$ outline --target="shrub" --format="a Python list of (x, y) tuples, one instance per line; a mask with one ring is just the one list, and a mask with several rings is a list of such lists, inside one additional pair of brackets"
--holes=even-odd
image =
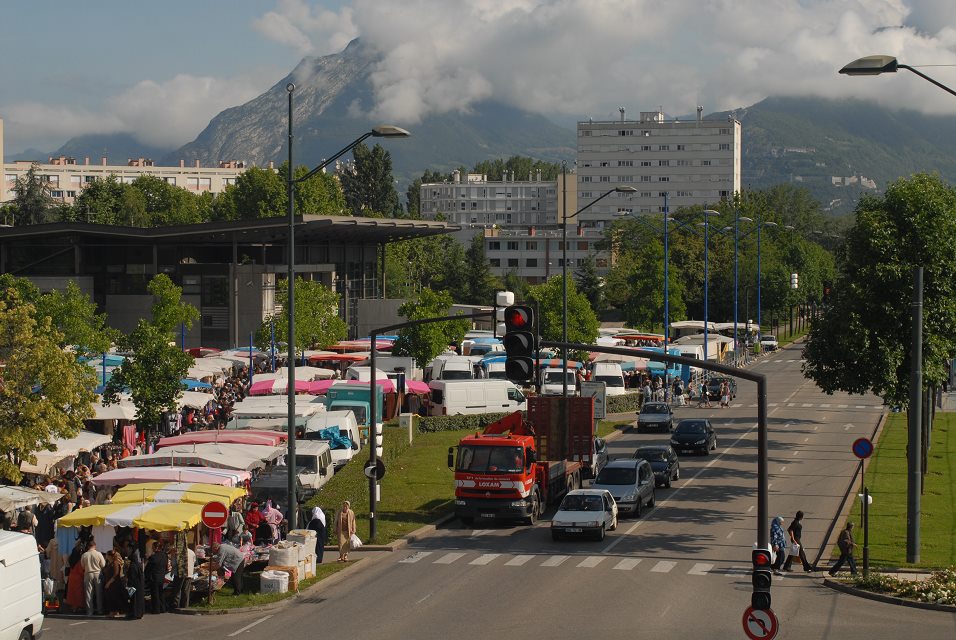
[(946, 569), (935, 572), (926, 580), (902, 580), (896, 577), (873, 573), (867, 578), (858, 577), (853, 582), (854, 586), (871, 591), (890, 594), (900, 597), (924, 602), (948, 605), (956, 605), (956, 565)]
[(607, 396), (606, 401), (606, 409), (607, 413), (617, 413), (636, 412), (640, 406), (641, 393), (626, 393), (628, 394), (613, 396)]
[(481, 430), (489, 424), (505, 417), (509, 413), (487, 413), (481, 414), (445, 416), (435, 416), (419, 417), (417, 430), (421, 433), (464, 430)]

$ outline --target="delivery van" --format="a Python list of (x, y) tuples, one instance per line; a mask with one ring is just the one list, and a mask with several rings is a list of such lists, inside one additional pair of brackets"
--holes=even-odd
[(622, 368), (619, 363), (607, 362), (598, 362), (593, 364), (592, 375), (591, 380), (598, 382), (604, 382), (606, 386), (606, 395), (610, 396), (615, 395), (624, 395), (626, 392)]
[(32, 535), (0, 530), (0, 640), (31, 640), (40, 636), (44, 617), (42, 613), (43, 601), (39, 553), (36, 541)]
[[(562, 395), (564, 387), (563, 380), (565, 376), (564, 369), (548, 367), (544, 369), (541, 375), (541, 395)], [(568, 395), (577, 395), (576, 376), (576, 369), (570, 368), (566, 373)]]
[(435, 380), (469, 380), (475, 378), (474, 367), (474, 363), (471, 358), (454, 354), (437, 356), (427, 368), (426, 366), (425, 377), (426, 381)]
[[(304, 439), (309, 440), (320, 440), (328, 442), (331, 449), (331, 458), (336, 471), (342, 467), (360, 451), (360, 436), (359, 427), (354, 414), (351, 410), (324, 411), (309, 419), (305, 426)], [(325, 437), (330, 434), (325, 430), (334, 428), (336, 437), (331, 439)]]
[(430, 391), (429, 414), (433, 416), (472, 414), (521, 411), (526, 409), (526, 400), (524, 395), (514, 383), (505, 380), (477, 379), (475, 380), (432, 380), (429, 384)]

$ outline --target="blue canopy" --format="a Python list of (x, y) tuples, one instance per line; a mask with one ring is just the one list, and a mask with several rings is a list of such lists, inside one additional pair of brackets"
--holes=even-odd
[(187, 378), (185, 379), (181, 379), (181, 382), (186, 389), (186, 390), (205, 389), (212, 389), (212, 384), (205, 382)]
[(332, 426), (318, 432), (318, 439), (328, 441), (330, 449), (352, 449), (352, 440), (347, 436), (342, 435), (338, 427), (336, 426)]

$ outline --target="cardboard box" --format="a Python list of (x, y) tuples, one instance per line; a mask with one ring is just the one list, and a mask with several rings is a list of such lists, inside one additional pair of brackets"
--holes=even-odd
[(298, 592), (298, 588), (300, 579), (300, 572), (298, 566), (276, 566), (270, 565), (263, 570), (268, 571), (281, 571), (289, 574), (289, 591), (294, 592)]

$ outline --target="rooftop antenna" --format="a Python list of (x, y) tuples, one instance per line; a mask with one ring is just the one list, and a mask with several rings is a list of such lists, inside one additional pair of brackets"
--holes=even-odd
[(623, 107), (619, 107), (620, 116), (621, 122), (625, 122), (625, 108)]

